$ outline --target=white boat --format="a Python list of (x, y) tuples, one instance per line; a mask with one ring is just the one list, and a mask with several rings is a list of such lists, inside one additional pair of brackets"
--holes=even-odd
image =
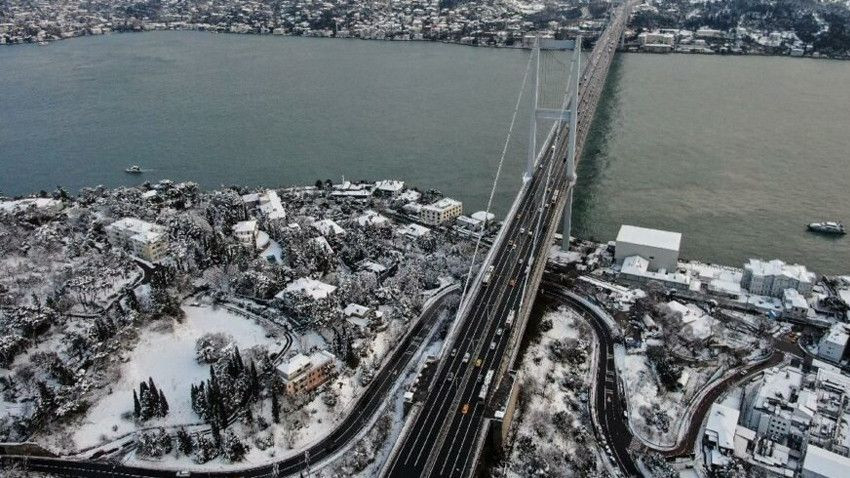
[(124, 170), (126, 173), (135, 174), (140, 174), (143, 172), (141, 168), (137, 165), (133, 165)]
[(846, 234), (846, 231), (844, 225), (840, 223), (831, 221), (825, 221), (827, 222), (812, 223), (807, 226), (808, 230), (814, 232), (829, 234), (834, 234), (841, 235)]

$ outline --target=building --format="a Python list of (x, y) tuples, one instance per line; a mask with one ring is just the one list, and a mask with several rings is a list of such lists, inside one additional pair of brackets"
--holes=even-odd
[(373, 193), (375, 196), (387, 198), (393, 198), (399, 195), (404, 190), (404, 182), (399, 180), (383, 180), (375, 183)]
[(635, 255), (624, 258), (620, 268), (619, 277), (632, 282), (638, 285), (643, 285), (651, 281), (656, 281), (661, 283), (668, 288), (680, 290), (688, 290), (692, 285), (691, 276), (687, 273), (680, 273), (675, 270), (668, 272), (663, 269), (655, 272), (649, 270), (650, 261), (642, 256)]
[(830, 329), (820, 340), (818, 347), (818, 356), (834, 363), (839, 363), (843, 357), (850, 334), (848, 334), (848, 326), (844, 323), (836, 323)]
[(435, 203), (422, 207), (420, 213), (420, 219), (425, 223), (431, 225), (438, 225), (448, 223), (453, 221), (462, 214), (462, 202), (449, 198), (443, 198)]
[(130, 254), (150, 262), (157, 262), (163, 259), (167, 252), (167, 241), (165, 227), (136, 218), (125, 217), (105, 227), (107, 239), (111, 245), (122, 248)]
[(659, 230), (626, 225), (622, 225), (617, 236), (615, 248), (615, 259), (618, 264), (622, 264), (627, 257), (638, 256), (648, 260), (648, 271), (675, 271), (677, 266), (681, 237), (680, 233)]
[(277, 368), (284, 383), (286, 394), (291, 397), (297, 397), (306, 395), (326, 382), (332, 377), (335, 370), (335, 356), (329, 352), (322, 350), (308, 356), (300, 353), (292, 357), (287, 361), (280, 364)]
[(801, 472), (801, 478), (845, 478), (850, 475), (850, 458), (845, 457), (816, 446), (808, 445)]
[(671, 52), (674, 46), (674, 35), (667, 33), (651, 33), (647, 32), (639, 35), (639, 39), (642, 50), (655, 53), (667, 53)]
[(269, 220), (285, 220), (286, 213), (279, 196), (275, 190), (270, 189), (262, 193), (257, 193), (247, 194), (242, 196), (243, 203), (248, 207), (256, 208), (259, 213)]
[(748, 263), (744, 265), (744, 270), (741, 281), (741, 286), (752, 294), (782, 298), (786, 289), (793, 289), (805, 296), (810, 296), (816, 277), (814, 273), (808, 271), (805, 266), (797, 264), (789, 265), (780, 260), (763, 261), (759, 259), (750, 259)]
[(729, 457), (734, 454), (735, 446), (735, 437), (738, 419), (740, 414), (739, 410), (732, 408), (721, 403), (714, 403), (710, 410), (704, 433), (705, 437), (705, 441), (711, 449), (710, 456), (710, 463), (715, 466), (720, 466), (730, 463)]
[(487, 225), (495, 220), (495, 214), (484, 211), (478, 211), (469, 216), (473, 219), (481, 222)]
[(258, 224), (256, 220), (249, 220), (245, 221), (241, 221), (235, 224), (232, 228), (234, 235), (241, 244), (252, 248), (256, 247), (258, 234), (259, 234)]
[(783, 291), (783, 316), (795, 319), (805, 319), (808, 315), (810, 308), (804, 296), (795, 289), (787, 289)]

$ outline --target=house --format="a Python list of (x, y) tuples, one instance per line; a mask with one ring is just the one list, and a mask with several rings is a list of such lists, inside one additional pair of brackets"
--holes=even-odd
[(248, 220), (237, 222), (232, 228), (234, 235), (241, 244), (248, 247), (255, 248), (257, 243), (257, 239), (259, 232), (258, 225), (256, 220)]
[(392, 198), (397, 196), (404, 190), (404, 182), (399, 180), (383, 180), (375, 183), (375, 186), (372, 193), (376, 196), (386, 198)]
[(322, 235), (326, 236), (339, 235), (344, 235), (346, 231), (333, 220), (331, 219), (323, 219), (313, 223), (312, 226), (319, 231)]
[(803, 319), (807, 317), (810, 308), (804, 296), (795, 289), (785, 289), (783, 292), (783, 316), (796, 319)]
[(711, 449), (710, 462), (713, 466), (722, 466), (729, 463), (729, 456), (733, 454), (735, 449), (735, 437), (737, 424), (740, 413), (738, 410), (720, 403), (715, 403), (711, 407), (706, 425), (704, 434), (705, 441)]
[(259, 214), (269, 220), (284, 220), (286, 217), (286, 213), (279, 196), (275, 190), (270, 189), (262, 193), (253, 193), (242, 196), (243, 203), (248, 207), (256, 208)]
[(335, 370), (336, 357), (329, 352), (322, 350), (308, 355), (298, 354), (277, 366), (277, 370), (283, 380), (286, 394), (290, 397), (302, 397), (314, 390), (326, 382), (332, 377)]
[(136, 218), (126, 217), (112, 223), (105, 228), (108, 242), (115, 247), (119, 247), (131, 254), (149, 262), (158, 262), (166, 256), (167, 246), (165, 227)]
[(420, 219), (425, 223), (431, 225), (441, 225), (453, 221), (462, 214), (462, 202), (449, 198), (444, 198), (429, 205), (422, 207), (420, 214)]
[(319, 300), (327, 298), (336, 291), (336, 287), (314, 279), (303, 277), (290, 282), (285, 289), (277, 294), (275, 298), (282, 298), (288, 294), (302, 294), (315, 300)]

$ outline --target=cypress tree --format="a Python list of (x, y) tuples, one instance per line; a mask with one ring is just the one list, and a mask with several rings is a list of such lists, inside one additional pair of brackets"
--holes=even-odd
[(169, 406), (165, 397), (161, 389), (160, 388), (159, 395), (159, 416), (163, 417), (166, 416), (169, 410)]
[(216, 447), (221, 447), (221, 436), (219, 427), (216, 421), (214, 419), (211, 423), (211, 434)]
[(141, 410), (141, 406), (138, 397), (137, 393), (134, 389), (133, 394), (134, 416), (134, 417), (137, 421), (140, 417)]
[(259, 397), (260, 388), (259, 384), (259, 380), (256, 368), (254, 361), (251, 361), (250, 369), (251, 391), (254, 398)]
[(275, 424), (280, 423), (280, 406), (277, 394), (275, 390), (272, 390), (271, 397), (271, 407), (272, 419)]

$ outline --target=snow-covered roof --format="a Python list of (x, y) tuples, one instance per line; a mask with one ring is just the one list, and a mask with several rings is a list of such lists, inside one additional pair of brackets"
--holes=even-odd
[(430, 232), (429, 228), (413, 223), (398, 227), (398, 230), (401, 234), (414, 237), (418, 237), (426, 235)]
[(640, 227), (628, 225), (622, 225), (619, 231), (616, 241), (640, 245), (662, 249), (678, 251), (680, 247), (682, 233)]
[(785, 289), (783, 292), (783, 301), (786, 307), (800, 308), (804, 309), (808, 308), (808, 304), (804, 296), (795, 289)]
[(27, 198), (18, 200), (4, 201), (0, 202), (0, 211), (13, 212), (24, 210), (31, 207), (39, 209), (44, 208), (48, 208), (61, 207), (62, 203), (60, 200), (49, 198)]
[(254, 232), (257, 228), (257, 220), (247, 220), (245, 221), (241, 221), (236, 223), (233, 227), (233, 232), (237, 234), (244, 233), (249, 233)]
[(361, 270), (367, 270), (377, 274), (385, 271), (388, 269), (383, 265), (376, 262), (369, 260), (361, 262), (359, 266)]
[(345, 234), (345, 230), (340, 226), (332, 219), (323, 219), (313, 223), (313, 227), (320, 231), (323, 235), (328, 235)]
[(263, 194), (259, 195), (258, 202), (259, 200), (259, 211), (271, 220), (280, 220), (285, 219), (286, 213), (280, 198), (275, 190), (270, 189)]
[(477, 211), (470, 216), (474, 219), (483, 222), (487, 222), (491, 221), (495, 219), (495, 214), (484, 211)]
[(446, 197), (439, 200), (425, 207), (426, 208), (439, 211), (443, 211), (447, 209), (463, 205), (460, 201), (450, 198)]
[(375, 211), (370, 209), (365, 211), (362, 215), (356, 218), (356, 222), (361, 226), (372, 225), (379, 225), (387, 222), (389, 219)]
[(842, 478), (847, 476), (850, 469), (850, 458), (845, 457), (810, 444), (807, 448), (805, 457), (803, 463), (803, 473), (828, 478)]
[(396, 198), (401, 201), (412, 202), (418, 201), (421, 197), (421, 193), (417, 191), (412, 189), (406, 190)]
[(378, 190), (390, 192), (396, 192), (401, 191), (404, 187), (404, 182), (399, 180), (382, 180), (375, 183), (375, 189)]
[(846, 344), (850, 338), (850, 334), (848, 334), (847, 325), (843, 323), (836, 323), (831, 326), (827, 336), (823, 339), (836, 344)]
[(687, 273), (659, 271), (649, 271), (649, 261), (643, 257), (635, 255), (625, 258), (619, 272), (623, 274), (644, 278), (650, 280), (656, 280), (669, 283), (676, 284), (683, 286), (689, 286), (691, 283), (691, 276)]
[(353, 303), (349, 303), (342, 312), (348, 317), (354, 316), (357, 317), (362, 317), (368, 314), (370, 309), (367, 307), (359, 304)]
[(787, 264), (780, 260), (776, 259), (769, 261), (764, 261), (759, 259), (751, 258), (744, 267), (745, 270), (749, 270), (753, 275), (762, 276), (783, 276), (794, 279), (800, 282), (814, 282), (815, 278), (815, 274), (807, 270), (806, 266), (798, 264)]
[(311, 242), (315, 243), (324, 251), (329, 254), (333, 254), (334, 252), (333, 248), (324, 236), (318, 236), (311, 239)]
[(311, 362), (310, 358), (303, 354), (299, 353), (288, 360), (278, 365), (277, 369), (287, 380), (297, 375), (310, 366)]
[(277, 295), (280, 296), (285, 293), (295, 293), (299, 292), (309, 296), (315, 299), (322, 299), (326, 298), (336, 290), (336, 287), (311, 278), (303, 277), (289, 283), (284, 290)]
[(720, 403), (715, 403), (710, 410), (705, 432), (714, 439), (720, 448), (730, 449), (734, 449), (734, 438), (740, 411)]

